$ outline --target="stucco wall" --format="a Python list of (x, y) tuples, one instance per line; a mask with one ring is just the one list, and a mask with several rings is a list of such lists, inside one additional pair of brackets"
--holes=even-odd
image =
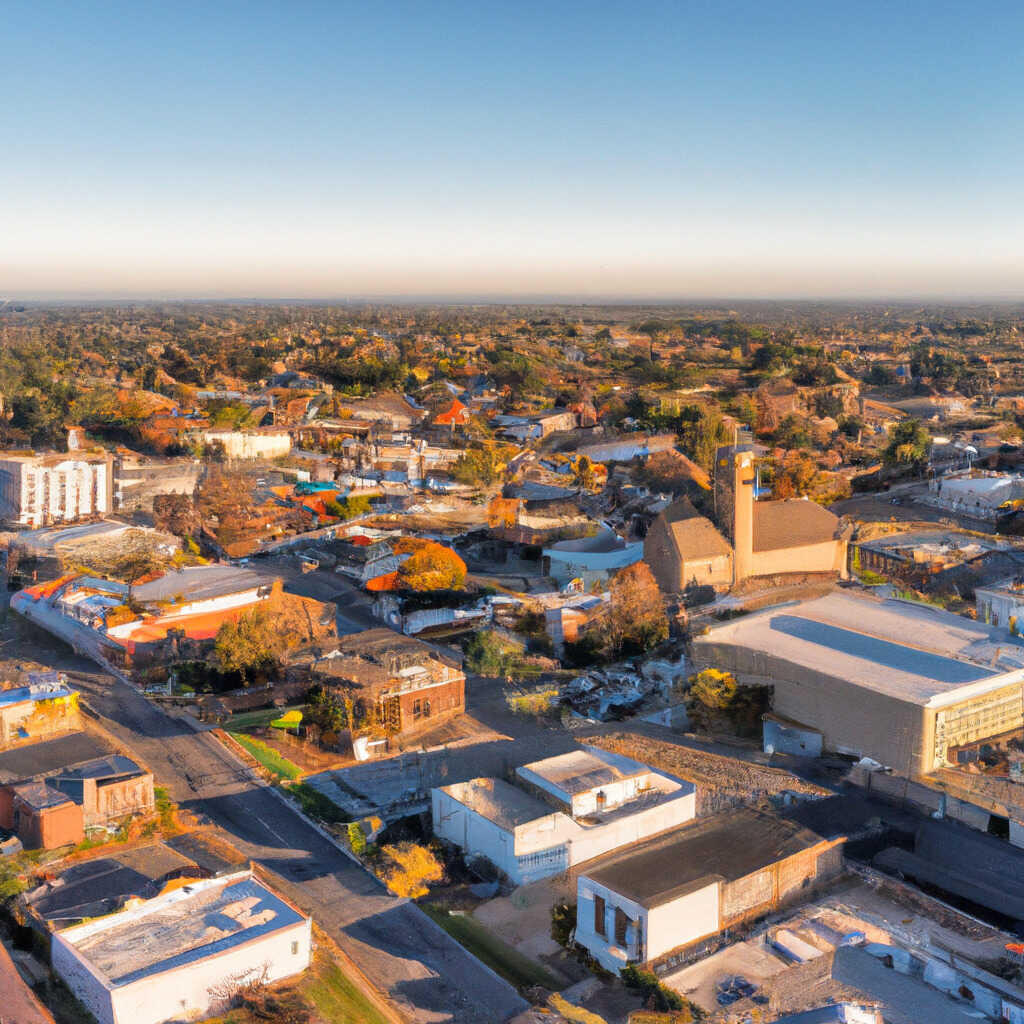
[(825, 749), (870, 756), (904, 774), (913, 774), (932, 769), (925, 747), (925, 710), (921, 707), (813, 670), (751, 648), (699, 638), (694, 645), (694, 661), (698, 668), (713, 667), (733, 672), (742, 683), (770, 683), (774, 688), (772, 710), (779, 715), (821, 731)]
[(833, 540), (825, 542), (767, 551), (754, 551), (751, 557), (751, 574), (755, 576), (773, 575), (797, 572), (822, 572), (835, 571), (845, 577), (847, 573), (846, 566), (846, 554), (847, 542), (843, 540)]
[(648, 929), (646, 937), (646, 960), (650, 961), (664, 955), (681, 946), (686, 945), (719, 931), (720, 909), (720, 885), (717, 880), (678, 899), (654, 908), (648, 912)]
[(311, 922), (307, 919), (291, 927), (249, 941), (210, 958), (189, 963), (175, 969), (145, 977), (126, 985), (108, 988), (79, 957), (76, 951), (57, 932), (52, 943), (52, 962), (55, 971), (102, 1024), (157, 1024), (174, 1019), (198, 1019), (217, 1007), (210, 989), (234, 975), (254, 968), (258, 973), (267, 964), (267, 981), (277, 981), (302, 972), (309, 967), (311, 946)]
[(673, 594), (681, 592), (683, 588), (682, 577), (682, 566), (668, 526), (660, 516), (652, 522), (644, 539), (643, 557), (663, 592)]

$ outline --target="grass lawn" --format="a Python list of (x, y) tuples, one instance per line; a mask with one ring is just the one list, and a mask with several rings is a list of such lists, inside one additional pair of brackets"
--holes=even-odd
[(299, 704), (285, 708), (268, 708), (232, 715), (226, 723), (226, 728), (230, 731), (243, 731), (268, 725), (272, 721), (277, 719), (290, 710), (305, 710), (306, 704)]
[(451, 915), (447, 910), (427, 904), (420, 907), (438, 924), (471, 953), (515, 987), (522, 990), (538, 984), (556, 992), (561, 986), (557, 979), (543, 967), (505, 943), (474, 918), (468, 915)]
[(242, 733), (231, 732), (230, 735), (265, 768), (279, 778), (294, 780), (301, 777), (302, 772), (299, 767), (262, 741)]
[[(275, 988), (283, 997), (282, 1002), (293, 1007), (297, 1004), (309, 1008), (309, 1019), (320, 1024), (389, 1024), (388, 1018), (381, 1015), (375, 1004), (367, 998), (359, 987), (324, 950), (314, 953), (314, 959), (308, 972), (294, 984), (287, 983)], [(221, 1016), (208, 1020), (206, 1024), (260, 1024), (276, 1018), (267, 1015), (267, 1011), (256, 1013), (247, 1009), (234, 1009)]]

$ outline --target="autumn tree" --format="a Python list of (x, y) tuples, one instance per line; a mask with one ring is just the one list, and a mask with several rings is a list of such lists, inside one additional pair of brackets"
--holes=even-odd
[(226, 470), (219, 466), (211, 466), (199, 489), (198, 500), (199, 510), (204, 521), (216, 519), (216, 534), (221, 543), (231, 543), (243, 533), (247, 523), (255, 514), (255, 506), (249, 481), (244, 473)]
[(249, 611), (243, 612), (237, 620), (224, 622), (217, 632), (214, 648), (214, 663), (222, 673), (237, 672), (247, 679), (258, 673), (271, 671), (279, 664), (288, 647), (288, 635), (280, 629), (278, 617), (264, 603)]
[(383, 880), (393, 895), (416, 899), (429, 893), (428, 883), (441, 881), (444, 876), (444, 867), (428, 847), (408, 842), (381, 847), (381, 852), (389, 863), (383, 873)]
[(154, 525), (159, 529), (164, 530), (182, 538), (193, 536), (200, 528), (200, 518), (193, 495), (170, 493), (156, 495), (153, 500)]
[[(450, 590), (463, 589), (466, 577), (466, 564), (452, 549), (433, 541), (419, 541), (412, 552), (399, 568), (399, 580), (402, 585), (414, 591)], [(394, 544), (396, 553), (401, 554), (409, 550), (410, 539), (406, 538)]]
[(668, 622), (660, 590), (647, 564), (641, 561), (619, 571), (611, 581), (606, 633), (610, 655), (619, 656), (643, 653), (665, 640), (668, 635)]
[(760, 728), (762, 715), (769, 709), (772, 690), (769, 686), (741, 686), (730, 672), (708, 668), (689, 678), (690, 687), (685, 698), (687, 713), (693, 726), (700, 731), (708, 732), (717, 727), (725, 727), (747, 736), (756, 734)]

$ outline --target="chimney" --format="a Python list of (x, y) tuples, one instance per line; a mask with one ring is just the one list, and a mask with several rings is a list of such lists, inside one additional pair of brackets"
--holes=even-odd
[(732, 463), (733, 505), (732, 538), (734, 548), (733, 559), (733, 584), (737, 585), (752, 574), (753, 532), (755, 477), (754, 457), (752, 451), (735, 450), (731, 452)]

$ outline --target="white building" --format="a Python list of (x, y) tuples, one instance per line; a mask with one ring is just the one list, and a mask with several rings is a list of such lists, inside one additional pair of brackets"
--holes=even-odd
[(300, 974), (310, 965), (312, 921), (247, 871), (195, 882), (125, 910), (60, 931), (52, 936), (51, 957), (54, 971), (101, 1024), (149, 1024), (201, 1018), (220, 1008), (240, 980), (261, 978), (269, 983)]
[(480, 778), (432, 790), (432, 815), (435, 835), (462, 848), (468, 856), (486, 857), (515, 884), (524, 884), (565, 871), (572, 866), (684, 824), (695, 817), (695, 786), (627, 758), (589, 747), (517, 768), (517, 786), (495, 778)]
[(56, 522), (72, 521), (85, 516), (107, 513), (112, 510), (112, 459), (108, 453), (43, 454), (6, 454), (0, 461), (0, 519), (21, 525), (37, 527)]
[(970, 470), (936, 477), (929, 484), (929, 490), (925, 498), (928, 503), (948, 510), (979, 519), (994, 519), (1012, 503), (1024, 499), (1024, 477), (978, 470)]
[(726, 929), (775, 910), (811, 884), (834, 877), (841, 869), (843, 838), (828, 840), (789, 819), (745, 809), (714, 817), (657, 838), (635, 848), (606, 856), (580, 873), (577, 882), (577, 921), (574, 940), (587, 949), (604, 968), (615, 973), (632, 963), (646, 964)]
[(978, 621), (1008, 630), (1016, 635), (1024, 635), (1024, 580), (1014, 579), (992, 587), (979, 587), (975, 589), (977, 617)]
[(291, 435), (287, 430), (273, 429), (246, 431), (207, 429), (199, 434), (204, 445), (221, 445), (227, 458), (248, 459), (272, 459), (289, 454), (291, 447)]
[(548, 562), (547, 574), (561, 583), (580, 577), (587, 583), (605, 579), (614, 572), (642, 560), (644, 550), (643, 541), (628, 542), (613, 531), (605, 529), (593, 536), (557, 542), (543, 549), (543, 557)]

